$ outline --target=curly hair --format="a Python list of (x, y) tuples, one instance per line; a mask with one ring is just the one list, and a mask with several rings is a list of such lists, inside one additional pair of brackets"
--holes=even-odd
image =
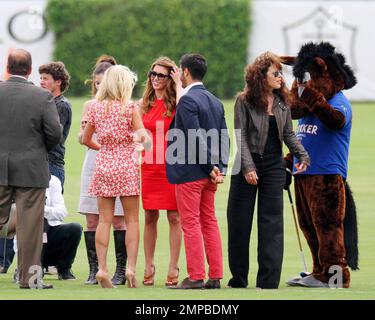
[[(243, 91), (239, 95), (249, 104), (251, 108), (255, 108), (259, 112), (266, 112), (268, 103), (267, 98), (267, 73), (269, 68), (274, 64), (280, 71), (282, 68), (280, 58), (272, 52), (265, 52), (256, 58), (254, 62), (245, 67), (245, 86)], [(273, 92), (281, 98), (285, 103), (289, 103), (289, 91), (287, 88), (284, 80), (282, 80), (282, 84), (280, 89), (274, 89)]]
[[(171, 117), (173, 112), (176, 107), (176, 89), (175, 84), (172, 78), (168, 78), (167, 81), (166, 93), (164, 97), (164, 102), (166, 106), (166, 111), (163, 116)], [(142, 98), (142, 112), (147, 113), (151, 108), (154, 102), (155, 98), (155, 91), (153, 88), (152, 83), (150, 78), (147, 78), (145, 91)], [(151, 66), (150, 70), (153, 70), (156, 65), (166, 68), (170, 72), (172, 71), (173, 67), (177, 67), (174, 61), (167, 57), (160, 57), (154, 61)]]
[(70, 76), (63, 62), (59, 61), (41, 65), (39, 68), (39, 74), (50, 74), (55, 81), (60, 80), (61, 80), (61, 84), (60, 88), (62, 93), (66, 91), (68, 89), (70, 81)]
[(116, 59), (112, 56), (106, 54), (102, 54), (102, 55), (98, 57), (95, 63), (92, 74), (90, 79), (86, 79), (84, 83), (86, 84), (90, 84), (91, 88), (92, 96), (95, 96), (97, 92), (97, 89), (94, 82), (94, 79), (96, 75), (103, 74), (110, 67), (114, 65), (118, 65)]

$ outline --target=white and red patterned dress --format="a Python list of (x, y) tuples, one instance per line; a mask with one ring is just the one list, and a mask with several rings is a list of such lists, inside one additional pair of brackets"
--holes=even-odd
[[(125, 112), (121, 114), (121, 103), (116, 101), (108, 102), (100, 102), (96, 101), (88, 108), (88, 123), (95, 127), (98, 143), (100, 143), (101, 147), (96, 157), (96, 163), (94, 175), (89, 188), (89, 194), (95, 196), (107, 197), (126, 196), (135, 196), (140, 194), (140, 173), (138, 159), (138, 153), (135, 149), (135, 145), (133, 141), (134, 131), (132, 127), (132, 115), (137, 106), (132, 103), (128, 104), (125, 108)], [(109, 111), (105, 111), (105, 104)]]

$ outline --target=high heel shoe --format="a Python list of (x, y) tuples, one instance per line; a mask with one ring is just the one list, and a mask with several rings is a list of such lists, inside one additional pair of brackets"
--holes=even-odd
[(146, 275), (146, 272), (144, 273), (144, 277), (143, 282), (142, 280), (143, 285), (148, 286), (152, 286), (154, 285), (155, 269), (156, 271), (155, 266), (156, 265), (152, 265), (152, 269), (153, 271), (151, 275)]
[(138, 287), (138, 283), (135, 277), (135, 273), (132, 272), (128, 270), (127, 269), (126, 274), (127, 284), (129, 288), (136, 288)]
[(103, 289), (104, 288), (115, 288), (115, 287), (112, 283), (107, 273), (104, 272), (99, 270), (96, 274), (96, 279)]
[(179, 272), (179, 268), (176, 268), (177, 272), (177, 275), (176, 276), (172, 276), (168, 275), (165, 283), (165, 286), (176, 286), (178, 283)]

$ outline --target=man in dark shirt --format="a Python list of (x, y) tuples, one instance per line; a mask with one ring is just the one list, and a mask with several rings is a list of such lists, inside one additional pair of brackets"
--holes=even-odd
[(63, 94), (69, 86), (70, 76), (63, 63), (58, 61), (43, 65), (39, 67), (40, 81), (41, 87), (48, 90), (53, 94), (58, 113), (60, 118), (60, 122), (63, 127), (63, 139), (57, 146), (48, 152), (49, 164), (51, 174), (55, 175), (60, 179), (62, 186), (62, 190), (64, 190), (65, 171), (64, 170), (65, 142), (69, 132), (72, 120), (72, 113), (71, 104)]

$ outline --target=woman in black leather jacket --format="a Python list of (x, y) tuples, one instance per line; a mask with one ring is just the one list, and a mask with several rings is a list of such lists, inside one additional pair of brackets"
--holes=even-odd
[(258, 232), (258, 262), (259, 266), (256, 284), (256, 288), (273, 289), (278, 288), (281, 271), (283, 255), (283, 188), (285, 181), (285, 167), (283, 163), (282, 146), (284, 142), (292, 154), (300, 160), (296, 167), (298, 173), (305, 171), (309, 161), (309, 156), (293, 132), (290, 110), (288, 106), (288, 92), (283, 77), (279, 58), (270, 52), (266, 52), (255, 59), (254, 63), (247, 66), (245, 70), (245, 76), (246, 84), (243, 92), (238, 95), (235, 105), (235, 120), (236, 138), (238, 149), (236, 156), (235, 165), (239, 169), (237, 174), (232, 173), (227, 212), (229, 264), (232, 275), (228, 287), (247, 287), (248, 283), (249, 259), (249, 244), (256, 196), (258, 192), (258, 208), (257, 212)]

